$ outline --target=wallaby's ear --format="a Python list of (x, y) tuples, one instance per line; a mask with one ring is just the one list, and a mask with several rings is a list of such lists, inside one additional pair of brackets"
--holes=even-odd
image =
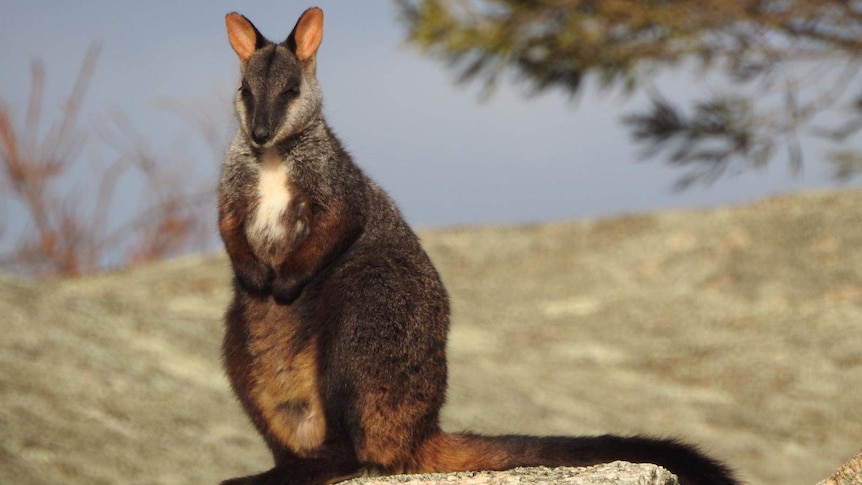
[(300, 61), (305, 62), (314, 57), (321, 43), (323, 35), (323, 12), (320, 8), (314, 7), (306, 10), (299, 19), (291, 34), (286, 41), (287, 45), (294, 53)]
[(232, 47), (242, 62), (247, 62), (257, 47), (261, 46), (263, 42), (263, 38), (251, 22), (241, 14), (233, 12), (226, 15), (225, 19), (229, 41)]

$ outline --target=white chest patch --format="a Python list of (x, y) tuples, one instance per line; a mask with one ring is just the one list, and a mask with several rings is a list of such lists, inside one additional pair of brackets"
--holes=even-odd
[(258, 187), (259, 202), (251, 222), (247, 229), (249, 238), (264, 243), (275, 241), (285, 236), (285, 229), (283, 221), (283, 217), (291, 197), (288, 186), (288, 174), (279, 154), (272, 150), (265, 153), (260, 168)]

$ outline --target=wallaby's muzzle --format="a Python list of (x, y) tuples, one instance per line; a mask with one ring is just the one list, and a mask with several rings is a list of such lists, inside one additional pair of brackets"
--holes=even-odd
[(274, 135), (277, 130), (270, 119), (271, 117), (271, 112), (259, 103), (247, 103), (246, 108), (251, 115), (250, 124), (248, 128), (248, 135), (253, 143), (259, 146), (263, 146), (272, 141)]
[(264, 126), (254, 126), (251, 132), (252, 139), (255, 144), (260, 145), (264, 145), (270, 141), (272, 135), (271, 131), (268, 127)]

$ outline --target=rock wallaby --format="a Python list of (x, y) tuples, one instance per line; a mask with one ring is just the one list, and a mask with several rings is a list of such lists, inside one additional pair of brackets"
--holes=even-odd
[(227, 373), (237, 397), (273, 454), (275, 467), (261, 474), (228, 480), (224, 484), (326, 484), (366, 472), (380, 474), (496, 470), (522, 466), (583, 466), (618, 460), (657, 463), (673, 471), (686, 484), (723, 485), (735, 483), (730, 470), (690, 446), (672, 440), (618, 436), (574, 437), (487, 436), (441, 431), (438, 414), (444, 402), (447, 380), (446, 343), (449, 320), (448, 296), (431, 261), (389, 197), (358, 168), (327, 125), (321, 112), (322, 97), (316, 78), (316, 54), (322, 39), (323, 12), (313, 7), (304, 12), (285, 41), (277, 44), (265, 39), (249, 20), (236, 12), (226, 15), (228, 40), (239, 58), (241, 83), (234, 100), (240, 128), (230, 146), (222, 168), (219, 192), (219, 229), (234, 271), (234, 298), (227, 311), (223, 355)]

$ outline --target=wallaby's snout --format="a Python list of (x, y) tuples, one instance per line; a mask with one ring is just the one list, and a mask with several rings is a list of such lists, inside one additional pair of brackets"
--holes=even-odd
[(259, 125), (254, 127), (251, 131), (253, 142), (258, 145), (264, 145), (270, 141), (272, 134), (270, 129), (266, 126)]

